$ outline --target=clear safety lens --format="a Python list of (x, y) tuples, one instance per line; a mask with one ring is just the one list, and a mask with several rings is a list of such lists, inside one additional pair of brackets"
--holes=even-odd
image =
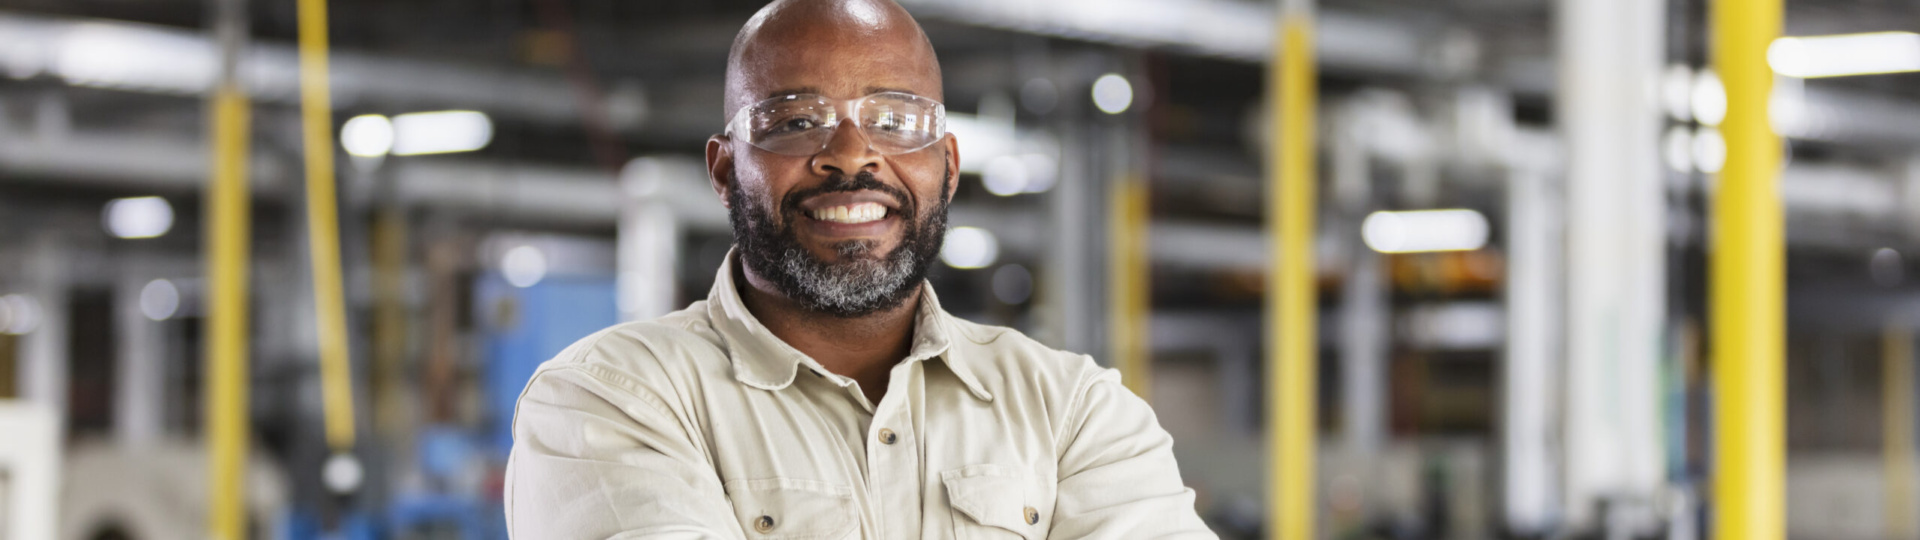
[[(843, 106), (816, 94), (801, 94), (773, 98), (743, 109), (729, 126), (728, 133), (766, 151), (788, 155), (811, 155), (824, 150), (841, 122)], [(914, 152), (932, 145), (945, 135), (944, 106), (934, 100), (909, 94), (889, 92), (877, 94), (843, 103), (849, 114), (854, 116), (875, 151), (884, 155)]]

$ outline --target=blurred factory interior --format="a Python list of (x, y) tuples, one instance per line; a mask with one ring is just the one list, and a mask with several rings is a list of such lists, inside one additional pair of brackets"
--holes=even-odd
[[(1292, 142), (1317, 159), (1304, 207), (1318, 211), (1307, 246), (1309, 341), (1309, 469), (1299, 476), (1316, 539), (1779, 538), (1714, 530), (1715, 517), (1744, 516), (1713, 496), (1717, 460), (1765, 496), (1766, 429), (1782, 430), (1785, 538), (1919, 539), (1912, 328), (1920, 322), (1920, 283), (1903, 259), (1920, 248), (1920, 76), (1885, 73), (1918, 69), (1920, 3), (1903, 0), (1787, 0), (1767, 56), (1772, 97), (1756, 109), (1748, 85), (1716, 77), (1716, 11), (1780, 9), (1778, 3), (1688, 0), (1320, 0), (1314, 3), (1309, 108), (1278, 111), (1277, 4), (1250, 0), (897, 0), (919, 17), (941, 56), (963, 173), (935, 286), (948, 310), (1114, 364), (1159, 413), (1204, 517), (1224, 539), (1274, 536), (1270, 468), (1270, 293), (1286, 257), (1274, 256), (1274, 157)], [(732, 236), (700, 162), (703, 141), (722, 128), (721, 79), (730, 40), (762, 0), (0, 0), (0, 539), (207, 539), (216, 466), (242, 459), (247, 538), (503, 538), (499, 491), (514, 400), (534, 368), (573, 340), (618, 321), (654, 317), (704, 297)], [(1772, 376), (1785, 395), (1714, 394), (1715, 322), (1716, 280), (1744, 269), (1709, 248), (1757, 241), (1785, 282), (1727, 289), (1784, 313)], [(1782, 140), (1776, 186), (1785, 232), (1766, 243), (1766, 191), (1757, 200), (1758, 237), (1712, 229), (1723, 170), (1754, 152), (1730, 131), (1764, 117)], [(302, 4), (327, 14), (330, 109), (302, 87)], [(1715, 419), (1743, 395), (1762, 411), (1756, 439), (1714, 439)], [(338, 185), (314, 185), (314, 140)], [(1299, 142), (1274, 136), (1287, 118), (1307, 118)], [(244, 359), (242, 370), (211, 373), (213, 357)], [(244, 443), (239, 454), (209, 446), (222, 437)], [(208, 316), (237, 308), (239, 327)]]

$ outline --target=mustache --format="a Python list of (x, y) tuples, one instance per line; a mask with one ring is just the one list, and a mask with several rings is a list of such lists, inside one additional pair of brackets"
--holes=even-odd
[(815, 196), (832, 193), (867, 191), (874, 191), (882, 193), (894, 199), (895, 205), (904, 212), (911, 212), (918, 210), (912, 206), (910, 197), (904, 190), (881, 182), (871, 172), (862, 172), (851, 176), (839, 173), (831, 175), (820, 185), (791, 192), (782, 198), (781, 209), (783, 214), (792, 215), (801, 213), (801, 203), (807, 199)]

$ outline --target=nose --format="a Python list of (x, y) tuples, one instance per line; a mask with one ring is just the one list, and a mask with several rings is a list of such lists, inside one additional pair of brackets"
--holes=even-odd
[(845, 118), (835, 129), (825, 149), (813, 156), (811, 167), (815, 175), (828, 176), (835, 174), (852, 175), (862, 172), (879, 172), (881, 155), (873, 148), (869, 139), (854, 118)]

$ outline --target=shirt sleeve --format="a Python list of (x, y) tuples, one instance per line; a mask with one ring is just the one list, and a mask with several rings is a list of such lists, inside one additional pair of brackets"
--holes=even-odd
[(744, 537), (713, 467), (687, 427), (659, 396), (634, 384), (615, 384), (630, 380), (602, 366), (576, 364), (540, 370), (521, 394), (513, 427), (514, 442), (506, 474), (504, 500), (510, 537), (521, 539), (723, 539)]
[(1060, 457), (1058, 491), (1050, 538), (1217, 538), (1200, 519), (1194, 507), (1195, 493), (1182, 482), (1173, 453), (1171, 436), (1162, 429), (1149, 405), (1119, 383), (1119, 372), (1107, 368), (1082, 385), (1083, 389), (1069, 413)]

